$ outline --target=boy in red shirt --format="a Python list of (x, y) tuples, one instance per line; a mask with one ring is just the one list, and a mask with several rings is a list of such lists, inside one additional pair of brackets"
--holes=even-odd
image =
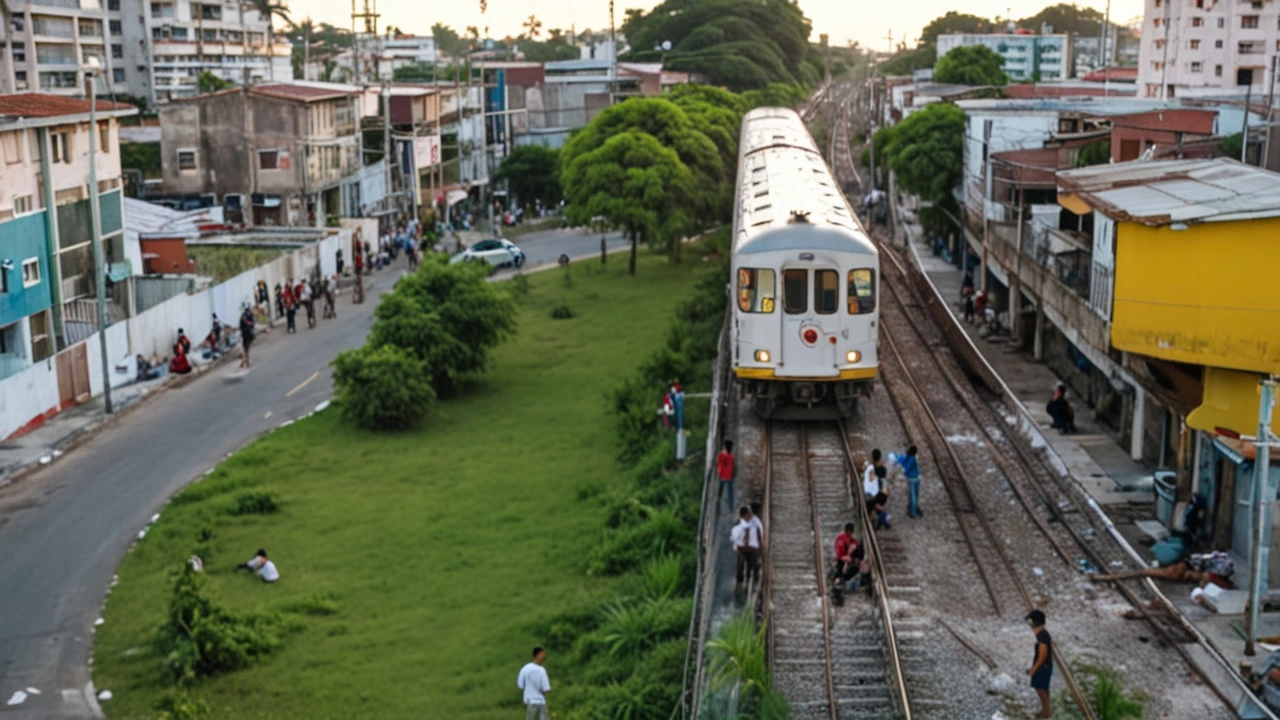
[(731, 510), (735, 507), (734, 498), (735, 459), (733, 453), (733, 444), (732, 440), (726, 440), (723, 445), (724, 449), (719, 453), (716, 459), (717, 472), (719, 480), (719, 486), (717, 494), (717, 504), (727, 489), (729, 506)]

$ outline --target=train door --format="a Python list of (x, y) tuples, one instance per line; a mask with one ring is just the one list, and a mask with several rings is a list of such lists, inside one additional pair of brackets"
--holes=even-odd
[[(830, 344), (828, 334), (835, 331), (839, 308), (839, 273), (833, 268), (784, 266), (782, 273), (782, 337), (779, 375), (786, 377), (828, 377), (838, 374), (834, 360), (834, 346)], [(824, 331), (824, 323), (830, 330)]]

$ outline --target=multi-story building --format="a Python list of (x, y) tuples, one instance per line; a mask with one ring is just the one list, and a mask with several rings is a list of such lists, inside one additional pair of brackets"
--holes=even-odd
[(953, 49), (964, 46), (984, 45), (1004, 59), (1003, 71), (1014, 81), (1039, 81), (1050, 82), (1064, 80), (1072, 75), (1072, 44), (1070, 35), (1062, 34), (989, 33), (985, 34), (940, 34), (937, 39), (937, 53), (940, 58)]
[(211, 195), (213, 204), (221, 202), (229, 214), (241, 213), (245, 222), (257, 225), (319, 225), (330, 214), (342, 214), (341, 185), (362, 168), (360, 124), (363, 93), (359, 88), (318, 84), (264, 84), (176, 100), (161, 107), (162, 176), (166, 193), (184, 196)]
[(0, 34), (9, 44), (0, 62), (0, 92), (38, 91), (68, 95), (83, 94), (83, 65), (95, 57), (106, 72), (99, 76), (99, 90), (142, 97), (153, 103), (196, 94), (198, 74), (205, 71), (239, 84), (292, 80), (291, 46), (285, 42), (268, 43), (268, 22), (249, 1), (235, 0), (202, 3), (179, 0), (38, 0), (11, 4), (12, 22)]
[(1139, 63), (1139, 93), (1147, 97), (1161, 97), (1232, 94), (1245, 94), (1250, 85), (1255, 96), (1264, 92), (1271, 60), (1280, 50), (1280, 10), (1275, 3), (1262, 0), (1225, 0), (1218, 2), (1199, 0), (1146, 0)]
[[(95, 154), (102, 237), (108, 271), (111, 321), (124, 319), (117, 284), (141, 264), (141, 256), (127, 251), (123, 237), (121, 175), (117, 118), (138, 113), (134, 106), (98, 101), (97, 129), (89, 127), (89, 101), (37, 93), (0, 95), (0, 237), (0, 379), (7, 378), (80, 342), (98, 328), (90, 207), (89, 168), (90, 132), (95, 133), (99, 151)], [(88, 365), (75, 364), (75, 385), (88, 389)], [(85, 363), (83, 350), (77, 361)]]

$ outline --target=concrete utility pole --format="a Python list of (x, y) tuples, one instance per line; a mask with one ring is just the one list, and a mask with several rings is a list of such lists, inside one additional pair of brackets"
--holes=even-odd
[(108, 321), (105, 298), (105, 286), (108, 274), (102, 244), (101, 230), (100, 203), (96, 168), (98, 131), (96, 109), (96, 77), (102, 70), (96, 58), (91, 57), (84, 68), (84, 73), (89, 85), (89, 98), (90, 102), (88, 159), (89, 163), (89, 190), (97, 304), (105, 413), (109, 415), (114, 411), (111, 395), (109, 354), (107, 344)]
[[(990, 192), (989, 188), (991, 176), (990, 169), (990, 142), (992, 131), (993, 121), (989, 119), (983, 122), (983, 186), (982, 190), (983, 204), (983, 227), (980, 289), (989, 300), (987, 276), (989, 249), (989, 206)], [(967, 271), (968, 267), (963, 267), (962, 272)]]
[(1255, 443), (1256, 451), (1254, 481), (1252, 490), (1253, 514), (1254, 521), (1250, 573), (1248, 612), (1246, 620), (1246, 633), (1245, 656), (1255, 655), (1255, 637), (1258, 632), (1259, 613), (1264, 591), (1262, 578), (1269, 561), (1269, 543), (1264, 542), (1271, 508), (1269, 485), (1269, 462), (1270, 448), (1280, 444), (1275, 443), (1270, 432), (1275, 380), (1273, 375), (1262, 379), (1260, 384), (1259, 425)]
[(1169, 47), (1169, 31), (1172, 2), (1164, 2), (1165, 12), (1162, 22), (1163, 27), (1161, 74), (1161, 85), (1159, 97), (1164, 102), (1167, 98), (1168, 85), (1167, 82), (1167, 74)]
[(1259, 167), (1267, 168), (1269, 162), (1270, 144), (1272, 129), (1272, 121), (1274, 94), (1278, 62), (1280, 62), (1280, 55), (1274, 55), (1271, 59), (1271, 65), (1267, 96), (1264, 129), (1263, 146), (1259, 163)]
[(1247, 163), (1247, 153), (1249, 137), (1249, 117), (1252, 93), (1252, 76), (1247, 87), (1242, 124), (1242, 144), (1240, 160), (1243, 163)]
[(389, 211), (395, 198), (393, 185), (394, 177), (392, 171), (392, 166), (395, 153), (392, 147), (391, 128), (391, 110), (390, 106), (391, 96), (389, 83), (383, 82), (382, 87), (384, 130), (384, 174), (386, 209)]

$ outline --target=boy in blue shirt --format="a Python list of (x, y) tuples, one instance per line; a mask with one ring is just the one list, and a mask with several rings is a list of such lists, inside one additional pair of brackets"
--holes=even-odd
[(900, 466), (907, 480), (909, 492), (908, 509), (908, 516), (912, 518), (922, 517), (922, 512), (919, 506), (920, 470), (917, 456), (918, 452), (916, 445), (911, 445), (905, 454), (895, 454), (892, 461)]

